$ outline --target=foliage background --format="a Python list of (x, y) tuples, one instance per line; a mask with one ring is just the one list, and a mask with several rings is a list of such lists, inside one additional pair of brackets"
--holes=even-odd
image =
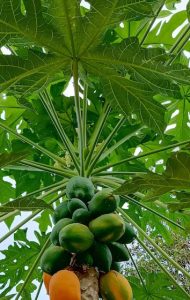
[[(49, 89), (54, 105), (62, 126), (77, 149), (76, 121), (73, 96), (63, 96), (62, 92), (67, 88), (70, 78), (66, 68), (67, 61), (63, 63), (65, 75), (58, 71), (61, 63), (54, 61), (52, 71), (51, 56), (43, 68), (44, 61), (39, 59), (38, 55), (42, 52), (46, 52), (46, 48), (41, 51), (38, 45), (34, 45), (34, 40), (30, 42), (23, 37), (10, 34), (1, 21), (1, 47), (2, 54), (7, 54), (1, 56), (2, 92), (0, 102), (0, 116), (4, 124), (56, 155), (63, 158), (55, 165), (49, 157), (38, 152), (9, 133), (3, 127), (0, 134), (0, 161), (2, 168), (0, 174), (1, 204), (6, 204), (8, 201), (32, 192), (37, 189), (53, 184), (62, 179), (62, 174), (50, 172), (40, 169), (40, 173), (35, 169), (38, 163), (59, 169), (61, 163), (73, 169), (73, 165), (67, 152), (61, 147), (58, 133), (52, 125), (51, 120), (38, 94), (33, 93), (33, 88), (38, 87), (39, 82), (45, 83), (50, 80)], [(119, 149), (111, 152), (108, 159), (103, 160), (99, 167), (116, 162), (132, 155), (152, 151), (176, 142), (181, 142), (189, 139), (190, 114), (189, 93), (189, 74), (186, 68), (180, 69), (180, 73), (175, 70), (163, 71), (166, 76), (166, 82), (162, 82), (162, 78), (154, 78), (153, 73), (145, 74), (133, 70), (130, 75), (139, 85), (143, 100), (148, 99), (147, 107), (152, 111), (147, 115), (145, 110), (140, 110), (143, 114), (142, 119), (140, 115), (133, 117), (134, 107), (129, 112), (127, 107), (123, 106), (123, 85), (116, 103), (128, 116), (128, 122), (123, 127), (112, 142), (112, 146), (128, 134), (132, 135)], [(0, 274), (0, 280), (2, 292), (1, 297), (13, 299), (15, 288), (19, 291), (26, 276), (41, 248), (52, 225), (50, 208), (35, 216), (34, 221), (30, 221), (1, 244), (2, 270)], [(184, 7), (181, 11), (175, 0), (166, 2), (144, 42), (144, 47), (151, 45), (154, 49), (153, 53), (149, 53), (156, 63), (163, 62), (174, 59), (175, 64), (180, 63), (187, 67), (189, 63), (190, 50), (187, 14), (185, 1), (177, 1)], [(97, 122), (99, 115), (104, 114), (106, 109), (103, 105), (102, 91), (111, 100), (113, 96), (108, 89), (102, 90), (98, 77), (101, 71), (104, 76), (108, 71), (111, 77), (115, 67), (120, 74), (126, 74), (122, 67), (118, 69), (114, 66), (104, 67), (98, 61), (101, 50), (100, 52), (88, 53), (83, 57), (84, 65), (79, 68), (81, 78), (89, 84), (88, 97), (91, 101), (88, 110), (88, 135), (93, 133), (93, 125)], [(183, 243), (187, 244), (184, 252), (179, 251), (184, 258), (181, 262), (172, 252), (174, 258), (188, 270), (188, 254), (189, 248), (188, 237), (177, 228), (168, 224), (141, 207), (130, 204), (127, 208), (127, 213), (143, 229), (147, 231), (152, 238), (158, 239), (162, 247), (166, 246), (166, 251), (173, 248), (179, 250), (175, 238), (181, 236)], [(146, 254), (135, 245), (130, 249), (147, 285), (148, 294), (135, 274), (132, 264), (126, 268), (126, 274), (130, 274), (133, 287), (137, 299), (157, 299), (155, 292), (160, 286), (159, 295), (162, 299), (181, 299), (181, 291), (174, 289), (171, 283), (165, 286), (166, 277), (150, 260), (149, 265), (150, 270), (157, 270), (156, 274), (148, 273), (143, 270)], [(158, 203), (146, 202), (147, 206), (177, 222), (189, 230), (189, 192), (187, 187), (189, 183), (188, 170), (176, 178), (180, 184), (178, 193), (171, 193), (167, 190), (160, 195), (155, 187), (152, 193), (160, 196)], [(151, 171), (164, 177), (167, 162), (171, 155), (171, 151), (160, 152), (116, 167), (112, 171), (119, 172), (125, 171), (139, 173)], [(139, 20), (123, 22), (113, 30), (108, 30), (105, 39), (104, 44), (109, 45), (135, 35), (144, 21), (139, 18)], [(32, 198), (26, 198), (22, 204), (27, 212), (14, 214), (1, 223), (1, 231), (3, 236), (31, 214), (37, 208)], [(34, 272), (22, 295), (23, 299), (34, 299), (36, 288), (41, 280), (41, 272), (38, 267)], [(98, 144), (95, 149), (95, 154), (103, 142), (117, 124), (120, 110), (110, 114)], [(124, 193), (135, 194), (136, 199), (140, 200), (136, 192), (140, 192), (151, 199), (152, 195), (147, 194), (147, 188), (136, 191), (133, 186), (128, 184), (123, 187)], [(28, 51), (31, 47), (34, 52), (32, 57), (25, 61), (25, 66), (20, 60), (9, 59), (9, 54), (14, 53), (20, 58), (28, 58)], [(157, 108), (153, 108), (149, 98), (153, 86), (159, 95), (156, 96)], [(24, 69), (24, 78), (31, 70), (40, 68), (42, 62), (42, 69), (41, 73), (33, 72), (24, 80), (19, 72)], [(100, 70), (94, 70), (94, 65), (87, 64), (85, 60), (95, 59), (95, 63), (100, 65)], [(157, 8), (161, 1), (144, 1)], [(42, 207), (52, 199), (52, 195), (44, 198), (45, 202), (41, 203)], [(179, 82), (172, 85), (167, 78), (174, 77)], [(142, 86), (139, 82), (144, 81), (143, 76), (149, 81), (148, 86)], [(143, 183), (147, 184), (153, 176), (151, 172), (151, 177), (143, 177)], [(182, 151), (189, 156), (189, 148), (188, 143)], [(189, 291), (189, 284), (183, 276), (182, 282)], [(116, 93), (119, 87), (111, 82), (112, 87)], [(164, 116), (160, 103), (164, 104), (166, 111)], [(139, 33), (140, 41), (145, 34), (145, 30)], [(21, 209), (20, 201), (12, 208)], [(159, 48), (172, 54), (169, 58)], [(169, 269), (179, 279), (177, 270)], [(134, 180), (128, 175), (119, 178)], [(86, 78), (85, 70), (91, 73), (90, 77)], [(44, 289), (39, 298), (45, 299)], [(104, 77), (106, 87), (109, 88), (106, 77)], [(9, 208), (6, 212), (10, 213), (15, 210)], [(152, 21), (153, 16), (148, 16), (148, 21)], [(130, 93), (134, 88), (130, 82)], [(12, 18), (10, 11), (6, 18)], [(140, 128), (139, 134), (132, 134)], [(19, 66), (19, 70), (14, 71), (15, 66)], [(128, 106), (132, 106), (129, 96)], [(14, 153), (13, 157), (4, 155)], [(137, 43), (132, 40), (132, 47)], [(10, 161), (5, 167), (6, 159)], [(5, 17), (2, 12), (1, 20)], [(139, 108), (139, 101), (135, 108)], [(167, 265), (164, 259), (162, 264)], [(145, 122), (146, 127), (141, 128)], [(33, 38), (35, 33), (30, 33)], [(165, 94), (160, 95), (163, 90)], [(168, 211), (168, 200), (170, 207)]]

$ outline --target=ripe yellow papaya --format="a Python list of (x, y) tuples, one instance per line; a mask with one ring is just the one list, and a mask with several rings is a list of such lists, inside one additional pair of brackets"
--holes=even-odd
[(100, 281), (100, 292), (103, 299), (104, 300), (132, 300), (133, 296), (131, 287), (127, 279), (119, 273), (113, 270), (111, 270), (111, 271), (101, 276)]
[(75, 274), (74, 272), (66, 270), (61, 270), (53, 275), (50, 282), (49, 290), (50, 300), (81, 300), (80, 282), (78, 278)]

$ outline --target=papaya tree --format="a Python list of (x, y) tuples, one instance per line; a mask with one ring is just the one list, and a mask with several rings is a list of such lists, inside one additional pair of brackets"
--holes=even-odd
[[(64, 256), (65, 261), (60, 258), (60, 264), (53, 263), (55, 272), (66, 267), (72, 268), (77, 259), (82, 261), (84, 275), (82, 299), (98, 299), (99, 288), (96, 273), (97, 267), (106, 273), (115, 266), (106, 263), (111, 251), (117, 257), (119, 237), (125, 248), (129, 259), (123, 266), (124, 290), (129, 282), (133, 291), (133, 299), (164, 299), (173, 300), (190, 299), (190, 270), (187, 260), (177, 260), (171, 249), (175, 249), (174, 235), (178, 235), (184, 244), (188, 244), (190, 204), (190, 74), (189, 66), (190, 40), (190, 5), (188, 1), (160, 0), (90, 0), (86, 1), (72, 0), (0, 0), (0, 40), (1, 44), (0, 65), (0, 189), (1, 254), (0, 299), (46, 299), (42, 278), (43, 272), (41, 265), (44, 254), (61, 245), (72, 253), (77, 252), (79, 240), (81, 253)], [(135, 251), (136, 247), (146, 255), (146, 263), (154, 262), (153, 272), (141, 268)], [(104, 228), (100, 230), (96, 227), (102, 217), (106, 224), (117, 224), (117, 234)], [(64, 209), (66, 200), (79, 199), (67, 205), (68, 215), (60, 216), (60, 205)], [(56, 226), (64, 217), (70, 219), (63, 225), (58, 239)], [(85, 251), (93, 245), (95, 264), (91, 263), (91, 255)], [(128, 240), (121, 237), (125, 226), (129, 226)], [(111, 296), (103, 291), (102, 297), (109, 300)], [(109, 205), (101, 202), (103, 198), (109, 200)], [(50, 253), (49, 257), (54, 261), (55, 255)], [(100, 249), (107, 254), (101, 257)], [(62, 249), (56, 256), (62, 257)], [(94, 235), (98, 244), (93, 244)], [(112, 244), (106, 249), (108, 240)], [(73, 178), (78, 181), (72, 185)]]

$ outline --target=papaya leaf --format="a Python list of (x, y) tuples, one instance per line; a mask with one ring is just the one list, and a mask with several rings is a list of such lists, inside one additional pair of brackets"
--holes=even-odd
[(18, 162), (27, 156), (30, 153), (27, 151), (22, 151), (24, 152), (15, 153), (11, 152), (13, 153), (4, 153), (0, 154), (0, 167), (4, 167), (8, 165), (14, 164), (14, 163)]
[[(0, 251), (3, 256), (1, 260), (2, 271), (0, 274), (0, 286), (1, 290), (8, 286), (7, 293), (10, 293), (10, 291), (19, 285), (26, 277), (28, 273), (28, 269), (30, 269), (45, 242), (47, 238), (44, 234), (40, 235), (36, 233), (37, 241), (27, 241), (27, 230), (20, 230), (16, 233), (14, 244), (8, 246), (8, 249)], [(41, 273), (37, 269), (33, 274), (33, 278), (31, 278), (31, 283), (27, 287), (30, 291), (30, 293), (35, 290), (35, 286), (32, 282), (33, 279), (41, 280)]]
[(127, 181), (119, 188), (115, 192), (118, 194), (127, 194), (134, 193), (138, 191), (140, 192), (144, 192), (145, 194), (144, 200), (154, 200), (155, 198), (168, 192), (171, 192), (177, 190), (182, 190), (190, 189), (190, 168), (189, 170), (190, 162), (190, 156), (186, 153), (181, 152), (173, 155), (172, 157), (168, 159), (166, 166), (166, 171), (161, 175), (149, 172), (148, 174), (143, 175), (134, 177), (131, 181)]
[(95, 47), (100, 41), (102, 37), (105, 33), (109, 27), (116, 25), (125, 20), (131, 21), (137, 19), (145, 17), (149, 17), (153, 15), (153, 7), (158, 1), (152, 0), (154, 1), (138, 0), (133, 1), (127, 0), (115, 0), (111, 1), (107, 0), (103, 2), (100, 0), (90, 0), (89, 2), (91, 6), (90, 10), (87, 13), (83, 21), (81, 36), (84, 36), (83, 42), (80, 47), (80, 55), (85, 52), (91, 48)]
[(16, 37), (25, 39), (25, 44), (27, 44), (27, 41), (31, 41), (40, 46), (43, 46), (49, 48), (54, 52), (60, 52), (68, 55), (67, 49), (63, 46), (63, 41), (57, 32), (50, 26), (48, 21), (45, 21), (45, 19), (42, 12), (43, 12), (42, 6), (40, 0), (36, 0), (30, 1), (24, 0), (23, 3), (24, 6), (21, 5), (22, 2), (18, 0), (1, 0), (0, 3), (1, 8), (0, 23), (0, 35), (2, 39), (7, 37), (11, 38)]
[[(181, 141), (185, 140), (189, 138), (189, 122), (190, 120), (189, 115), (190, 107), (190, 103), (187, 99), (183, 98), (185, 99), (178, 100), (171, 105), (168, 109), (168, 115), (170, 119), (169, 118), (168, 126), (172, 125), (172, 127), (168, 127), (168, 129), (166, 132), (166, 134), (173, 135), (176, 140)], [(175, 125), (175, 127), (174, 129), (173, 125)]]
[(51, 80), (53, 75), (60, 70), (60, 66), (64, 67), (66, 62), (65, 58), (61, 57), (57, 57), (49, 55), (39, 55), (33, 52), (30, 52), (27, 60), (24, 60), (16, 56), (10, 55), (0, 55), (0, 71), (1, 75), (0, 86), (0, 90), (3, 91), (8, 88), (14, 86), (15, 89), (23, 95), (33, 91), (35, 91), (41, 88), (45, 85)]
[(52, 210), (52, 209), (51, 205), (47, 204), (46, 202), (41, 199), (36, 198), (32, 196), (29, 197), (25, 196), (26, 197), (22, 197), (9, 202), (1, 206), (0, 207), (0, 212), (10, 212), (15, 210), (26, 211), (32, 211), (38, 209), (48, 209)]
[(144, 288), (141, 284), (139, 279), (138, 279), (133, 276), (129, 276), (128, 278), (130, 283), (131, 283), (135, 299), (142, 300), (146, 299), (155, 300), (159, 299), (170, 300), (179, 300), (183, 299), (186, 300), (188, 299), (180, 289), (173, 286), (173, 284), (164, 273), (158, 272), (146, 272), (143, 268), (143, 271), (141, 268), (141, 273), (143, 277), (144, 281), (145, 279), (146, 291)]

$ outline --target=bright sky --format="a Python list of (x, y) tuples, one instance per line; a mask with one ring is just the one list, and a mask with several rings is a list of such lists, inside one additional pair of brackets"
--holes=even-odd
[[(34, 231), (39, 230), (37, 222), (31, 221), (26, 224), (26, 225), (22, 227), (22, 229), (27, 228), (28, 228), (27, 236), (29, 240), (35, 240)], [(24, 212), (19, 216), (15, 217), (15, 219), (11, 227), (12, 228), (14, 227), (31, 213), (27, 212)], [(7, 249), (9, 245), (13, 243), (14, 242), (13, 235), (12, 235), (4, 242), (0, 244), (0, 250)], [(188, 2), (188, 0), (182, 0), (181, 3), (177, 4), (176, 5), (179, 11), (185, 9)], [(45, 289), (43, 286), (40, 294), (38, 298), (40, 300), (48, 300), (49, 298), (46, 294)], [(9, 230), (5, 223), (2, 223), (1, 226), (1, 232), (2, 236), (8, 232)], [(68, 87), (66, 92), (65, 93), (66, 95), (70, 95), (73, 94), (72, 81), (71, 83)], [(35, 293), (34, 293), (32, 298), (35, 299)], [(0, 256), (1, 259), (3, 257), (1, 253)], [(85, 1), (83, 1), (84, 6), (85, 5)], [(6, 49), (3, 50), (6, 51)], [(11, 183), (14, 184), (14, 182)]]

